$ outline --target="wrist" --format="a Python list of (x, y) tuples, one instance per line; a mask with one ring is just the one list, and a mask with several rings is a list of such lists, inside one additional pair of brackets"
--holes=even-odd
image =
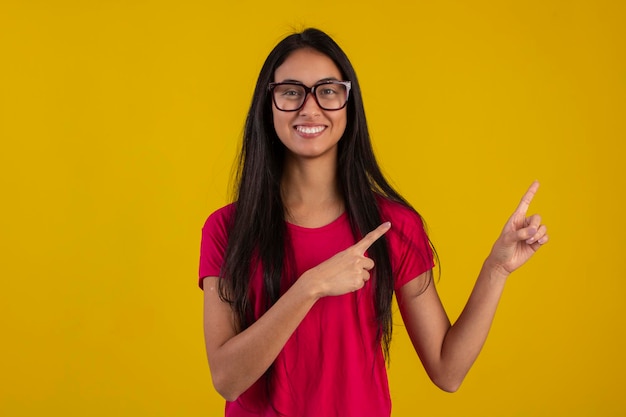
[(510, 273), (504, 266), (499, 263), (488, 257), (485, 261), (483, 265), (483, 269), (487, 274), (489, 276), (493, 278), (493, 279), (506, 280), (510, 274)]
[(318, 300), (323, 297), (323, 292), (312, 275), (311, 270), (305, 272), (299, 277), (294, 286), (298, 286), (298, 288), (303, 294), (307, 299), (311, 299), (314, 303)]

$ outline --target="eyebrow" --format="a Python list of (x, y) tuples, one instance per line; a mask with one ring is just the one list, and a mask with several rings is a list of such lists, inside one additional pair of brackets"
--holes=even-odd
[[(335, 77), (326, 77), (315, 82), (315, 84), (316, 84), (328, 81), (341, 81)], [(286, 79), (280, 82), (294, 83), (298, 83), (303, 84), (305, 83), (301, 83), (303, 82), (295, 79)]]

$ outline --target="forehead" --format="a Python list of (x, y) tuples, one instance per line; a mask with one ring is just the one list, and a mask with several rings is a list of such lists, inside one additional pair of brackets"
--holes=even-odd
[(274, 76), (274, 81), (279, 82), (290, 80), (296, 80), (308, 85), (312, 85), (320, 80), (329, 78), (342, 79), (341, 72), (332, 60), (326, 55), (318, 51), (307, 48), (297, 50), (290, 54), (286, 59), (276, 70)]

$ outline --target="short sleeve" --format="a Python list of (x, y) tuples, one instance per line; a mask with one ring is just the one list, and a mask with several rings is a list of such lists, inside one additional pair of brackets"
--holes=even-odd
[(231, 204), (220, 209), (211, 214), (206, 221), (202, 229), (201, 243), (200, 248), (199, 275), (199, 285), (202, 289), (203, 278), (210, 276), (220, 276), (223, 264), (228, 241), (228, 228), (234, 212), (234, 205)]
[(394, 276), (394, 290), (398, 290), (402, 286), (423, 273), (433, 268), (434, 264), (433, 252), (421, 218), (416, 212), (400, 204), (386, 200), (381, 200), (380, 205), (382, 221), (391, 221), (392, 227), (386, 234)]

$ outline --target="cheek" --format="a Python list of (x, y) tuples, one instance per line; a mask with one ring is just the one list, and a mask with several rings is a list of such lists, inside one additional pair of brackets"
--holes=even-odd
[(346, 129), (347, 125), (347, 116), (345, 112), (341, 115), (336, 115), (338, 116), (333, 122), (334, 125), (338, 127), (341, 132), (341, 135), (343, 135)]
[(272, 107), (272, 120), (273, 126), (275, 130), (280, 127), (280, 114), (276, 109)]
[(272, 113), (272, 117), (273, 127), (275, 132), (282, 142), (290, 130), (290, 124), (286, 113), (277, 110), (273, 108)]

